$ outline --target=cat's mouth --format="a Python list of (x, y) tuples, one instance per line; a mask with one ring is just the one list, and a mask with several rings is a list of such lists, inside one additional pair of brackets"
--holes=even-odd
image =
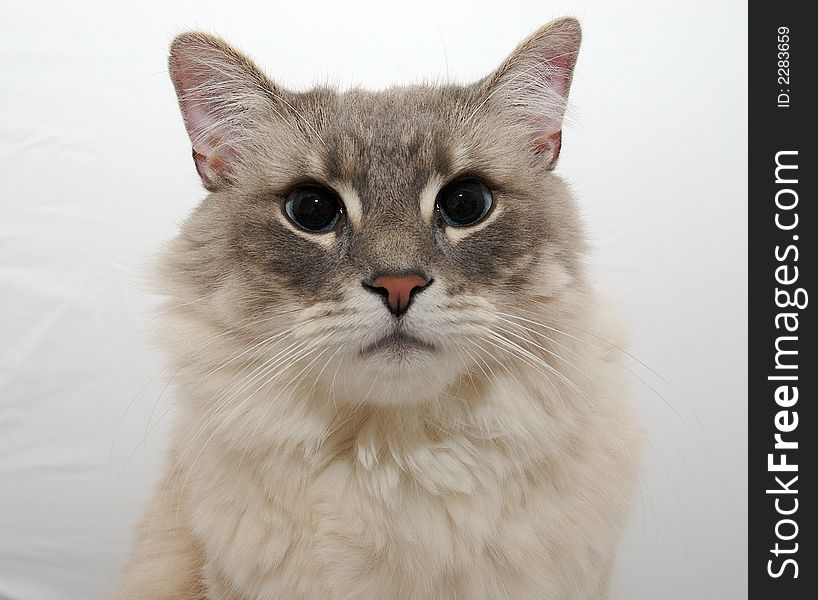
[(365, 347), (361, 352), (362, 357), (386, 351), (395, 354), (403, 355), (415, 352), (434, 352), (438, 348), (434, 345), (404, 332), (398, 331), (382, 337), (375, 342)]

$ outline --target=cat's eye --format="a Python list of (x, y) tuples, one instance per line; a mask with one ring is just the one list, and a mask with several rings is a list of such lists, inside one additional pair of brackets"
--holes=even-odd
[(327, 188), (315, 185), (310, 185), (296, 188), (287, 195), (284, 204), (284, 209), (290, 220), (303, 229), (311, 232), (318, 233), (331, 231), (337, 223), (343, 211), (341, 202), (336, 193)]
[(491, 192), (483, 182), (477, 179), (470, 178), (457, 180), (445, 186), (438, 194), (436, 202), (436, 208), (447, 224), (454, 227), (465, 227), (476, 224), (486, 216), (492, 207), (493, 200)]

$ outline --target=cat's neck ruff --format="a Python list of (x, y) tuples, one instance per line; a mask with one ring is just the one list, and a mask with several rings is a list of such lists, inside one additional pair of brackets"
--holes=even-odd
[[(487, 358), (485, 366), (465, 372), (440, 395), (424, 402), (379, 403), (372, 397), (355, 402), (342, 393), (335, 377), (335, 386), (297, 378), (305, 363), (294, 363), (281, 372), (280, 382), (264, 382), (255, 375), (244, 373), (244, 365), (233, 365), (201, 375), (199, 362), (181, 368), (183, 407), (178, 450), (193, 471), (203, 455), (234, 463), (234, 468), (249, 469), (257, 478), (278, 470), (281, 464), (298, 464), (305, 473), (317, 473), (339, 463), (354, 472), (361, 484), (383, 499), (398, 491), (398, 480), (412, 481), (430, 493), (468, 493), (524, 478), (528, 469), (558, 468), (566, 455), (576, 451), (576, 442), (594, 432), (615, 428), (622, 405), (610, 404), (602, 391), (615, 380), (619, 368), (608, 352), (583, 340), (561, 340), (560, 355), (571, 355), (571, 366), (556, 362), (555, 356), (533, 348), (527, 361), (503, 362)], [(596, 374), (592, 380), (584, 374), (589, 372)]]

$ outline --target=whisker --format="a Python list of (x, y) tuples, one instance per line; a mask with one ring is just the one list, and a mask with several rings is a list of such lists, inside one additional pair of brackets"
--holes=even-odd
[[(182, 489), (186, 489), (188, 480), (194, 469), (199, 459), (202, 455), (207, 447), (225, 424), (248, 402), (254, 397), (256, 393), (262, 389), (276, 378), (287, 371), (286, 366), (275, 373), (260, 385), (250, 394), (237, 403), (227, 416), (221, 420), (221, 422), (214, 427), (209, 437), (202, 443), (198, 453), (192, 462), (187, 466), (185, 479), (183, 480)], [(312, 347), (307, 350), (302, 352), (299, 356), (293, 363), (296, 363), (307, 356), (316, 349)], [(183, 462), (182, 458), (179, 463)]]
[[(203, 423), (188, 444), (189, 448), (207, 426), (209, 421), (216, 417), (221, 410), (227, 406), (239, 394), (261, 378), (290, 358), (293, 354), (297, 355), (308, 347), (310, 341), (298, 341), (291, 344), (255, 368), (248, 377), (238, 376), (235, 382), (225, 391), (205, 413), (205, 419), (200, 419)], [(185, 458), (186, 450), (180, 457), (180, 462)], [(235, 409), (227, 416), (228, 420), (235, 412)]]
[[(625, 393), (643, 409), (653, 420), (659, 427), (673, 446), (677, 454), (682, 461), (690, 475), (695, 479), (696, 476), (688, 461), (675, 439), (656, 415), (647, 405), (619, 385), (620, 389)], [(565, 362), (574, 368), (590, 382), (595, 381), (592, 377), (582, 370), (552, 351), (546, 349), (539, 344), (533, 343), (538, 347), (547, 352), (556, 358)], [(546, 335), (523, 326), (516, 325), (531, 334), (559, 345), (553, 339)], [(571, 352), (576, 356), (581, 358), (579, 354)], [(511, 322), (504, 319), (503, 320), (510, 323)], [(566, 351), (570, 351), (566, 346)]]
[[(713, 461), (706, 440), (700, 438), (687, 420), (669, 400), (640, 375), (624, 363), (623, 367), (658, 397), (680, 420), (685, 426), (708, 457)], [(580, 331), (592, 336), (637, 362), (646, 368), (669, 386), (683, 402), (696, 421), (704, 436), (704, 428), (697, 414), (679, 392), (669, 384), (667, 380), (627, 351), (597, 335), (575, 326)], [(507, 313), (499, 313), (500, 315), (521, 320), (567, 337), (600, 350), (604, 348), (552, 326), (516, 315)]]

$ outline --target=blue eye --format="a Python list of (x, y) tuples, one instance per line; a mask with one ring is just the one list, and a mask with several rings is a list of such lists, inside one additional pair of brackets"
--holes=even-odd
[(314, 185), (298, 187), (287, 195), (285, 200), (284, 207), (286, 213), (290, 220), (303, 229), (315, 233), (328, 232), (334, 228), (342, 213), (342, 206), (337, 194), (326, 188)]
[(476, 224), (486, 216), (492, 207), (493, 199), (491, 192), (485, 184), (477, 179), (461, 179), (453, 182), (444, 187), (439, 193), (436, 200), (437, 210), (448, 225), (455, 227), (465, 227)]

